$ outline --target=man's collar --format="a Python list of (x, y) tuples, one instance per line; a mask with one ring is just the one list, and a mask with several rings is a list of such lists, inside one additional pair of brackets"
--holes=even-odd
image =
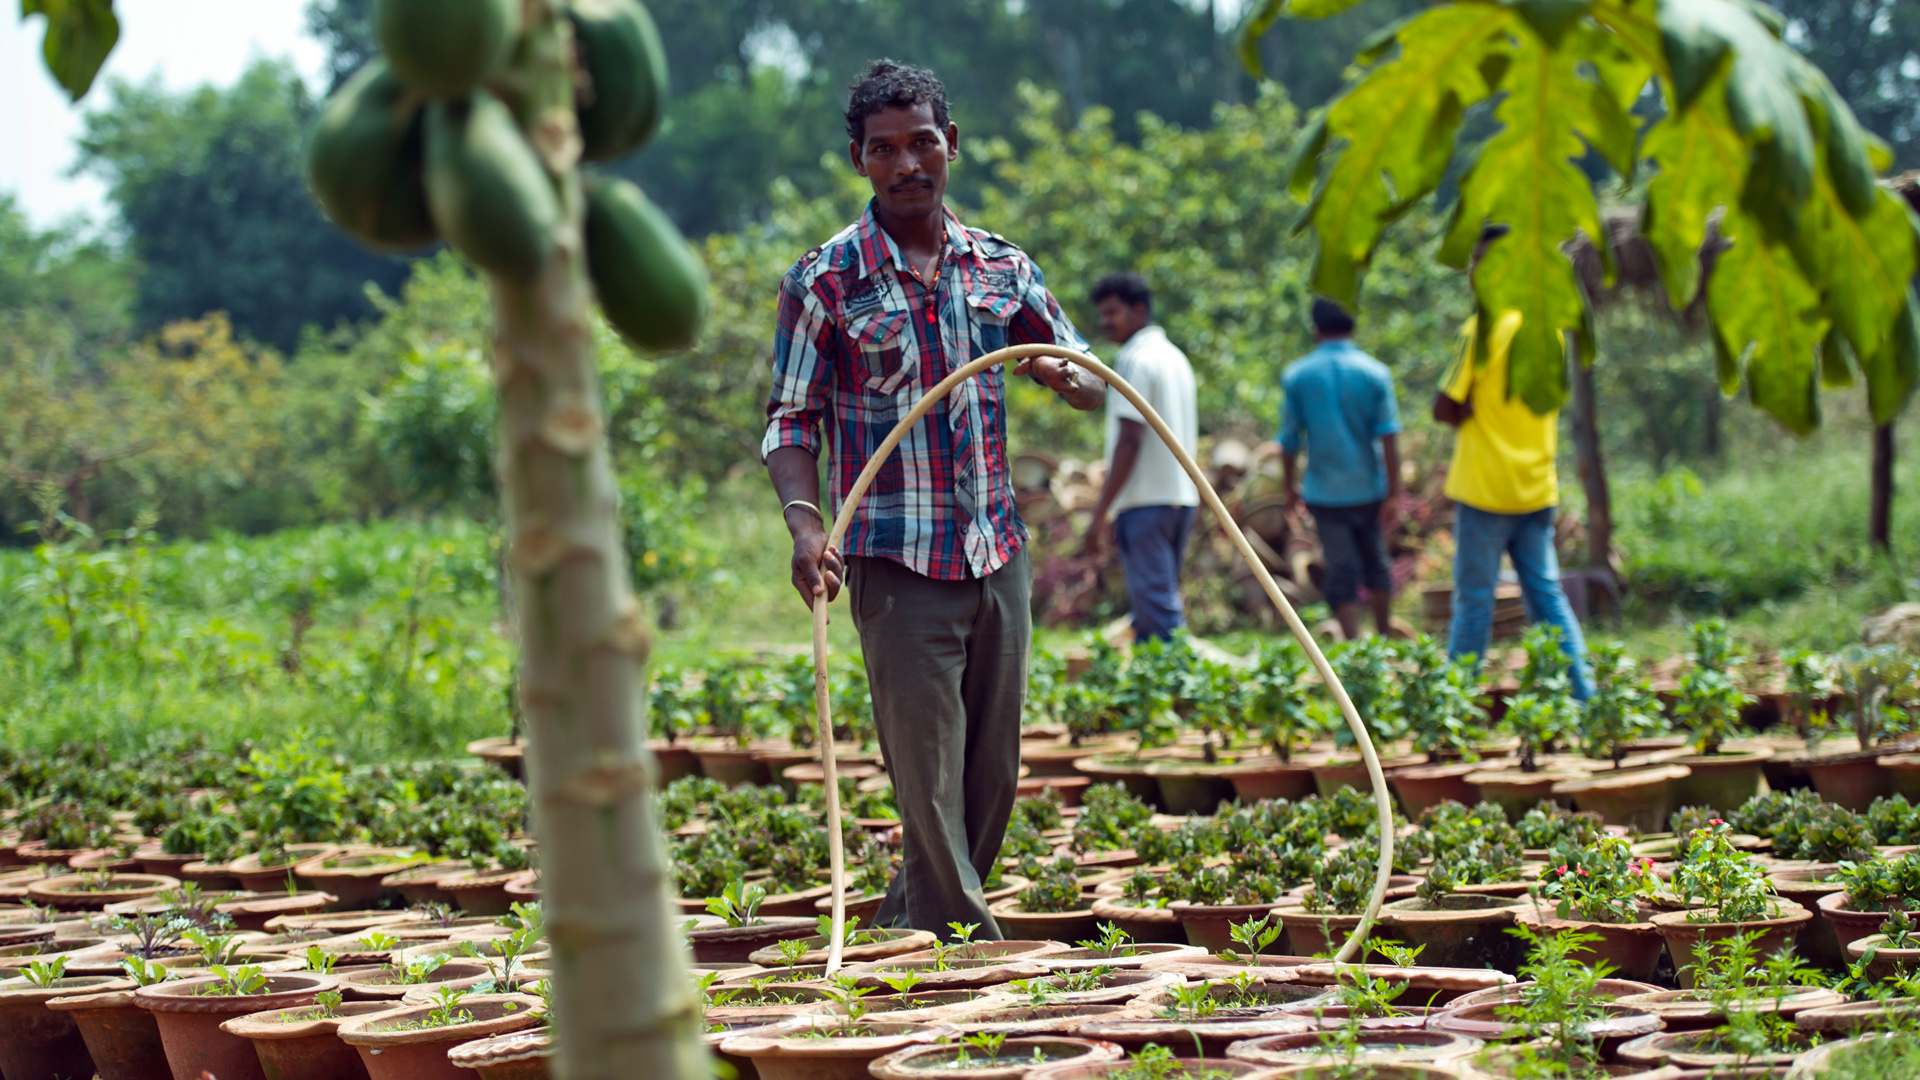
[[(877, 198), (869, 202), (858, 223), (853, 265), (859, 277), (866, 278), (890, 261), (903, 273), (908, 268), (896, 243), (877, 222)], [(949, 254), (971, 254), (974, 250), (974, 243), (967, 230), (950, 208), (943, 207)]]

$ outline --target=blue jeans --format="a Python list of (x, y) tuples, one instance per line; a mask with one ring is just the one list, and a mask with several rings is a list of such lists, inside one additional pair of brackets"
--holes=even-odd
[(1471, 654), (1484, 657), (1490, 645), (1495, 589), (1502, 553), (1509, 555), (1519, 580), (1526, 613), (1530, 622), (1550, 624), (1560, 629), (1562, 647), (1573, 660), (1569, 674), (1573, 696), (1585, 702), (1592, 692), (1582, 633), (1559, 581), (1559, 569), (1553, 545), (1553, 507), (1520, 515), (1495, 514), (1456, 502), (1454, 592), (1448, 651), (1455, 658)]
[(1136, 641), (1168, 638), (1185, 623), (1179, 592), (1179, 578), (1187, 542), (1198, 510), (1194, 506), (1142, 506), (1118, 514), (1113, 522), (1120, 556), (1125, 576)]

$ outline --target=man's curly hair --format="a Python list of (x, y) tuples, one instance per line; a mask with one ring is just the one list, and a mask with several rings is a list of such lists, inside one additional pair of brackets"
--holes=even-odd
[(866, 118), (888, 108), (910, 108), (920, 105), (930, 105), (935, 124), (944, 130), (949, 122), (949, 110), (944, 86), (937, 76), (927, 69), (883, 58), (872, 61), (849, 86), (849, 98), (845, 116), (848, 134), (855, 143), (864, 143)]

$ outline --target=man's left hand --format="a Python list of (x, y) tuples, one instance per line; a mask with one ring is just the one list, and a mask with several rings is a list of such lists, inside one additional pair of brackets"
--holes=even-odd
[(1014, 370), (1014, 375), (1019, 376), (1031, 375), (1056, 393), (1065, 394), (1072, 392), (1080, 385), (1080, 379), (1071, 364), (1059, 358), (1042, 356), (1024, 359), (1018, 362)]
[(1390, 534), (1400, 517), (1399, 498), (1393, 494), (1382, 501), (1378, 513), (1377, 521), (1378, 527), (1382, 534)]
[(1096, 516), (1091, 522), (1084, 537), (1080, 552), (1083, 557), (1104, 557), (1107, 552), (1107, 534), (1111, 526), (1104, 516)]

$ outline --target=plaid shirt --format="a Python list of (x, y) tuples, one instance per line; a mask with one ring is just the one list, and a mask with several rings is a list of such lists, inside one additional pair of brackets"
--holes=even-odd
[[(869, 457), (919, 398), (958, 366), (1010, 344), (1053, 343), (1084, 351), (1087, 346), (1045, 286), (1041, 272), (1020, 249), (994, 234), (966, 227), (948, 210), (945, 249), (933, 284), (924, 284), (878, 224), (871, 204), (860, 220), (800, 259), (782, 280), (763, 456), (790, 445), (819, 455), (823, 420), (833, 440), (830, 490), (836, 507), (844, 500)], [(1007, 457), (1004, 369), (996, 367), (964, 383), (928, 414), (889, 457), (856, 512), (843, 546), (846, 554), (889, 558), (933, 579), (958, 580), (990, 574), (1018, 554), (1027, 536), (1015, 503)]]

